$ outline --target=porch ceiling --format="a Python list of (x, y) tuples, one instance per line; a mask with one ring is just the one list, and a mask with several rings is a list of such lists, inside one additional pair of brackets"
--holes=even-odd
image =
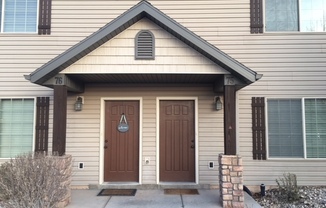
[(116, 84), (121, 83), (128, 83), (132, 84), (145, 83), (213, 83), (217, 80), (224, 75), (212, 74), (67, 74), (68, 77), (76, 81), (84, 83), (112, 83)]

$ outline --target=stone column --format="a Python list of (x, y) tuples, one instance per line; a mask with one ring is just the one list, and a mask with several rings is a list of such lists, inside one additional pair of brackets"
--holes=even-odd
[(57, 204), (56, 208), (63, 208), (67, 206), (71, 201), (71, 191), (70, 184), (71, 186), (72, 168), (72, 156), (70, 155), (66, 155), (62, 156), (52, 156), (55, 157), (60, 161), (57, 163), (58, 167), (56, 167), (60, 169), (64, 172), (62, 173), (67, 176), (67, 180), (63, 182), (63, 185), (67, 192), (66, 196)]
[(242, 158), (237, 155), (229, 155), (219, 154), (219, 161), (220, 193), (223, 205), (223, 208), (243, 208), (244, 206), (243, 180), (243, 173)]

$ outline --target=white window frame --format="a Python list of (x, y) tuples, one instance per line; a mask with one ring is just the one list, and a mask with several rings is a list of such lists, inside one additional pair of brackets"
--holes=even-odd
[[(34, 103), (34, 107), (33, 111), (34, 109), (33, 121), (32, 138), (32, 146), (31, 151), (34, 152), (35, 150), (35, 132), (36, 118), (37, 106), (36, 99), (37, 101), (36, 97), (0, 97), (0, 100), (9, 99), (11, 100), (16, 99), (21, 99), (19, 100), (26, 99), (32, 99)], [(12, 158), (1, 158), (0, 156), (0, 160), (7, 160)]]
[(300, 11), (301, 9), (301, 1), (303, 0), (298, 0), (298, 25), (299, 23), (298, 27), (299, 27), (297, 31), (266, 31), (266, 0), (263, 0), (263, 20), (264, 28), (263, 26), (264, 33), (325, 33), (326, 31), (302, 31), (301, 28), (301, 23), (300, 25), (301, 19)]
[(39, 12), (39, 1), (41, 0), (35, 0), (37, 1), (36, 12), (36, 22), (35, 31), (33, 32), (5, 32), (4, 29), (4, 18), (5, 4), (5, 0), (0, 0), (0, 4), (2, 4), (1, 10), (2, 9), (1, 13), (0, 24), (1, 28), (0, 26), (0, 33), (5, 34), (34, 34), (38, 33), (38, 28)]
[[(266, 97), (265, 102), (265, 123), (266, 129), (265, 133), (266, 143), (266, 156), (267, 160), (326, 160), (326, 156), (325, 158), (307, 158), (307, 153), (306, 149), (307, 147), (306, 140), (306, 136), (305, 107), (305, 99), (326, 99), (326, 97), (299, 97), (301, 98), (295, 97), (290, 97), (286, 98), (282, 97)], [(296, 99), (301, 100), (302, 110), (302, 124), (303, 142), (303, 157), (301, 158), (281, 157), (270, 157), (269, 154), (269, 146), (268, 123), (268, 100), (272, 100), (273, 99), (279, 99), (277, 100), (285, 99), (283, 100)]]

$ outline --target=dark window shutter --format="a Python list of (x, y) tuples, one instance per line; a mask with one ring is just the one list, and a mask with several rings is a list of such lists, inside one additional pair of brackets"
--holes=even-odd
[(141, 31), (136, 35), (135, 42), (135, 59), (154, 59), (155, 57), (155, 42), (154, 35), (149, 31)]
[(47, 152), (48, 150), (48, 139), (49, 119), (49, 97), (37, 97), (37, 101), (36, 106), (37, 106), (36, 119), (36, 129), (35, 148), (35, 152)]
[(250, 0), (250, 25), (251, 33), (263, 33), (263, 5), (262, 0)]
[(253, 159), (260, 160), (266, 160), (266, 137), (265, 132), (266, 134), (265, 121), (265, 98), (263, 97), (253, 97), (252, 100), (252, 122), (253, 142)]
[(39, 0), (39, 17), (38, 30), (38, 34), (41, 35), (47, 35), (51, 34), (51, 6), (52, 0)]

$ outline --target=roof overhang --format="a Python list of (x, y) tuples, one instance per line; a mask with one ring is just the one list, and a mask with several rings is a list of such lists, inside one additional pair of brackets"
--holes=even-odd
[(30, 74), (25, 76), (26, 79), (33, 83), (41, 85), (45, 85), (45, 83), (63, 70), (88, 54), (123, 31), (141, 19), (146, 17), (161, 27), (192, 48), (229, 72), (233, 76), (242, 83), (243, 86), (251, 84), (262, 77), (254, 71), (232, 58), (228, 55), (198, 36), (169, 17), (146, 1), (142, 1), (91, 35), (42, 66)]

